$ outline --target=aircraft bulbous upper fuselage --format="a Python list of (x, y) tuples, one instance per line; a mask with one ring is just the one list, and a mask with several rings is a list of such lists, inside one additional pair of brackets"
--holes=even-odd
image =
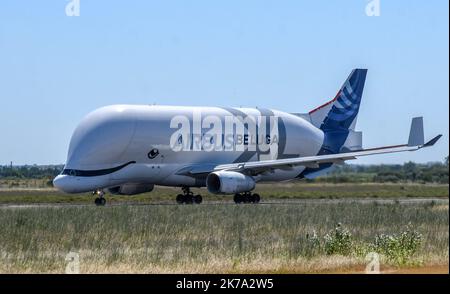
[[(204, 180), (190, 177), (177, 172), (186, 167), (201, 166), (315, 155), (322, 146), (324, 136), (322, 131), (298, 116), (276, 110), (245, 108), (193, 107), (142, 105), (114, 105), (100, 108), (87, 115), (76, 128), (71, 139), (65, 168), (64, 187), (66, 192), (81, 192), (128, 183), (147, 183), (174, 186), (204, 186)], [(295, 177), (303, 168), (299, 167), (289, 171), (280, 171), (276, 173), (261, 176), (256, 180), (281, 180)]]

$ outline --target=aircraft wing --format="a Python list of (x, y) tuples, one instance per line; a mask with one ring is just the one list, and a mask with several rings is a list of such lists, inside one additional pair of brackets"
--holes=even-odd
[(426, 143), (424, 143), (423, 121), (422, 117), (417, 117), (412, 120), (408, 143), (406, 144), (373, 148), (335, 154), (311, 156), (285, 159), (269, 160), (228, 164), (218, 165), (214, 167), (214, 171), (226, 170), (231, 171), (235, 171), (255, 175), (273, 169), (290, 169), (295, 166), (318, 167), (322, 163), (332, 163), (339, 164), (347, 160), (355, 159), (359, 157), (380, 154), (400, 152), (411, 151), (415, 151), (425, 147), (433, 146), (443, 135), (438, 135)]

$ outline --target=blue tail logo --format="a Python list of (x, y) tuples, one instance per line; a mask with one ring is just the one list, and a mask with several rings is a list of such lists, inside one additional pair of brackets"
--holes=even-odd
[[(328, 112), (320, 125), (320, 129), (324, 132), (324, 141), (322, 146), (317, 155), (335, 154), (340, 152), (342, 147), (347, 139), (350, 129), (354, 128), (360, 105), (367, 73), (367, 69), (354, 69), (349, 76), (333, 100), (310, 112), (310, 115), (323, 115), (317, 110), (324, 109), (329, 109)], [(306, 168), (296, 177), (301, 178), (308, 177), (326, 171), (333, 163), (321, 163), (318, 168)], [(331, 105), (331, 108), (327, 108)]]
[(339, 91), (334, 100), (333, 105), (320, 127), (324, 132), (342, 130), (347, 130), (350, 128), (358, 113), (361, 100), (367, 72), (367, 69), (354, 69), (344, 84)]

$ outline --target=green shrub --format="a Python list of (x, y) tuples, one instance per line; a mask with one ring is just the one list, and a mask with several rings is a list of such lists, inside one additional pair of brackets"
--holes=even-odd
[(385, 234), (377, 235), (375, 239), (374, 247), (377, 252), (386, 256), (387, 260), (392, 263), (399, 265), (403, 265), (407, 264), (410, 259), (417, 251), (421, 245), (423, 240), (422, 234), (417, 231), (413, 229), (411, 225), (408, 225), (405, 231), (404, 231), (399, 234), (391, 234), (393, 235)]
[(374, 242), (370, 242), (354, 241), (352, 235), (349, 230), (345, 228), (339, 222), (337, 226), (323, 237), (323, 245), (320, 238), (315, 231), (306, 235), (307, 242), (305, 250), (307, 256), (312, 256), (323, 252), (328, 255), (336, 254), (345, 256), (352, 255), (362, 257), (371, 252), (376, 252), (386, 257), (386, 261), (399, 266), (409, 264), (413, 256), (419, 249), (423, 241), (423, 237), (421, 233), (413, 229), (411, 225), (406, 226), (406, 228), (403, 232), (395, 234), (380, 234), (375, 236)]
[(334, 230), (330, 231), (329, 233), (325, 235), (324, 240), (325, 240), (324, 245), (324, 250), (327, 255), (337, 254), (344, 255), (349, 255), (352, 250), (352, 236), (350, 232), (339, 223), (338, 223)]

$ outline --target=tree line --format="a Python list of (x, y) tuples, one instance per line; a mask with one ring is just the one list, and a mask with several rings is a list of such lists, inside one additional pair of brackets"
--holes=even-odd
[[(312, 180), (307, 180), (310, 182), (346, 183), (353, 183), (376, 182), (382, 183), (387, 182), (391, 182), (395, 183), (400, 182), (435, 183), (449, 184), (449, 175), (448, 156), (444, 162), (438, 162), (423, 164), (409, 162), (402, 164), (357, 165), (351, 164), (337, 165), (327, 174)], [(21, 166), (0, 166), (0, 178), (13, 179), (52, 179), (62, 171), (64, 165), (47, 165), (43, 166), (35, 165), (25, 165)]]
[(63, 169), (63, 165), (47, 165), (43, 166), (39, 165), (23, 165), (21, 166), (0, 166), (0, 178), (28, 179), (47, 179), (56, 177)]
[(449, 175), (448, 156), (444, 162), (436, 162), (424, 164), (420, 164), (412, 162), (408, 162), (403, 164), (398, 164), (360, 165), (348, 164), (335, 166), (331, 172), (324, 176), (317, 178), (311, 181), (320, 182), (345, 183), (347, 182), (352, 183), (377, 182), (381, 183), (390, 182), (394, 183), (403, 182), (428, 183), (432, 183), (449, 184)]

